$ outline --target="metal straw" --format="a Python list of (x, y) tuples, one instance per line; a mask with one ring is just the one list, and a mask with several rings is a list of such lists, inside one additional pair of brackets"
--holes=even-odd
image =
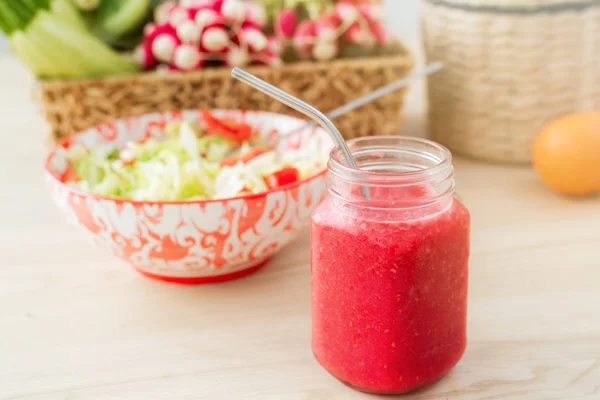
[[(239, 68), (235, 68), (231, 71), (233, 77), (247, 84), (298, 111), (315, 121), (285, 134), (280, 136), (282, 138), (290, 135), (314, 125), (320, 125), (324, 130), (328, 132), (336, 145), (342, 152), (347, 165), (355, 169), (359, 169), (357, 164), (342, 135), (329, 118), (335, 118), (362, 106), (405, 86), (412, 81), (436, 72), (442, 68), (442, 63), (432, 63), (421, 70), (404, 78), (399, 80), (348, 103), (330, 112), (326, 115), (308, 104), (278, 88)], [(369, 191), (365, 187), (361, 187), (364, 197), (370, 199)]]
[[(380, 88), (361, 97), (351, 101), (342, 106), (331, 111), (324, 115), (331, 120), (365, 105), (406, 86), (413, 81), (427, 76), (442, 69), (443, 65), (439, 61), (428, 65), (424, 68), (406, 77)], [(279, 140), (303, 130), (317, 126), (315, 122), (308, 122), (308, 123), (298, 128), (277, 136), (277, 140)]]
[(308, 104), (276, 87), (243, 70), (235, 67), (232, 71), (232, 76), (237, 79), (274, 98), (279, 101), (300, 112), (313, 120), (329, 133), (337, 147), (341, 149), (347, 165), (355, 169), (359, 169), (352, 154), (339, 131), (335, 126), (324, 114)]

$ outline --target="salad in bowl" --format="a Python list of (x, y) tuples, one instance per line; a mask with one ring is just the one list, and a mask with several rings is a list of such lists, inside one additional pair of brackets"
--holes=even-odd
[(64, 140), (48, 155), (46, 173), (52, 197), (70, 221), (92, 233), (97, 241), (147, 276), (177, 283), (205, 283), (229, 280), (257, 271), (275, 253), (294, 239), (307, 223), (310, 214), (325, 196), (325, 169), (332, 143), (322, 129), (305, 128), (289, 136), (279, 136), (303, 127), (306, 121), (282, 115), (262, 112), (213, 110), (193, 110), (152, 114), (112, 122), (92, 128)]
[(74, 188), (97, 195), (141, 201), (173, 201), (222, 199), (264, 192), (294, 183), (316, 175), (326, 167), (326, 154), (322, 154), (322, 138), (318, 135), (305, 137), (301, 146), (275, 147), (277, 131), (272, 131), (267, 137), (250, 124), (231, 118), (218, 119), (209, 111), (201, 111), (202, 125), (195, 120), (177, 120), (169, 122), (154, 135), (150, 133), (139, 140), (132, 140), (121, 146), (113, 142), (89, 148), (83, 143), (75, 143), (67, 148), (65, 154), (69, 166), (62, 180)]

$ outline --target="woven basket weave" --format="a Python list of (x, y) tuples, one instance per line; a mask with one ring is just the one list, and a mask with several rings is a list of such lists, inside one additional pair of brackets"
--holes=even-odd
[[(52, 129), (52, 137), (55, 141), (95, 125), (117, 118), (139, 115), (152, 112), (202, 108), (262, 110), (298, 116), (295, 111), (248, 86), (231, 78), (229, 68), (214, 68), (195, 72), (162, 74), (152, 73), (102, 79), (69, 81), (65, 80), (44, 81), (39, 83), (36, 96), (44, 114)], [(321, 110), (330, 110), (379, 87), (408, 75), (413, 65), (412, 55), (403, 47), (399, 47), (398, 54), (371, 58), (342, 59), (327, 63), (304, 62), (286, 65), (277, 68), (257, 67), (247, 68), (250, 72), (292, 94), (296, 95)], [(398, 132), (401, 124), (401, 113), (405, 90), (401, 90), (337, 119), (336, 124), (347, 138), (378, 134), (393, 134)]]
[(559, 2), (547, 0), (423, 0), (423, 33), (427, 59), (443, 61), (445, 69), (429, 79), (430, 123), (430, 136), (457, 153), (485, 160), (520, 163), (529, 161), (531, 142), (539, 130), (549, 119), (565, 113), (600, 108), (600, 0), (563, 0)]

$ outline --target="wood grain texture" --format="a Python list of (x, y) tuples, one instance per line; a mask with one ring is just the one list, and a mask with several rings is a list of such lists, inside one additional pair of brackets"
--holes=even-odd
[[(217, 286), (182, 287), (159, 283), (140, 277), (126, 265), (89, 243), (86, 237), (63, 221), (46, 193), (40, 168), (44, 149), (44, 127), (29, 96), (27, 76), (13, 59), (0, 58), (0, 113), (2, 120), (0, 159), (0, 399), (61, 400), (104, 399), (162, 400), (229, 399), (351, 400), (373, 398), (345, 387), (317, 365), (310, 352), (308, 236), (304, 234), (260, 273), (239, 281)], [(450, 375), (429, 389), (407, 396), (402, 399), (441, 400), (507, 400), (600, 399), (600, 198), (574, 200), (558, 197), (543, 189), (530, 169), (498, 166), (456, 160), (458, 188), (473, 216), (469, 311), (469, 346), (463, 359)], [(408, 122), (416, 134), (420, 125), (414, 115)]]

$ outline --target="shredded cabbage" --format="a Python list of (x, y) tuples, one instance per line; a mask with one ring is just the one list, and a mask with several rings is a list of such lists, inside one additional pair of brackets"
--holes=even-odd
[[(258, 193), (271, 189), (264, 179), (288, 167), (296, 167), (302, 180), (318, 173), (325, 169), (326, 155), (322, 152), (323, 145), (310, 143), (305, 149), (270, 150), (249, 158), (261, 143), (257, 137), (240, 143), (216, 134), (205, 134), (194, 124), (186, 121), (170, 123), (165, 129), (165, 137), (161, 139), (151, 138), (141, 143), (130, 142), (122, 148), (111, 146), (99, 146), (89, 149), (79, 145), (71, 146), (67, 151), (67, 159), (79, 179), (65, 182), (80, 190), (104, 196), (136, 200), (167, 201), (228, 198), (247, 193)], [(226, 158), (234, 157), (234, 162), (224, 166), (220, 163)]]

